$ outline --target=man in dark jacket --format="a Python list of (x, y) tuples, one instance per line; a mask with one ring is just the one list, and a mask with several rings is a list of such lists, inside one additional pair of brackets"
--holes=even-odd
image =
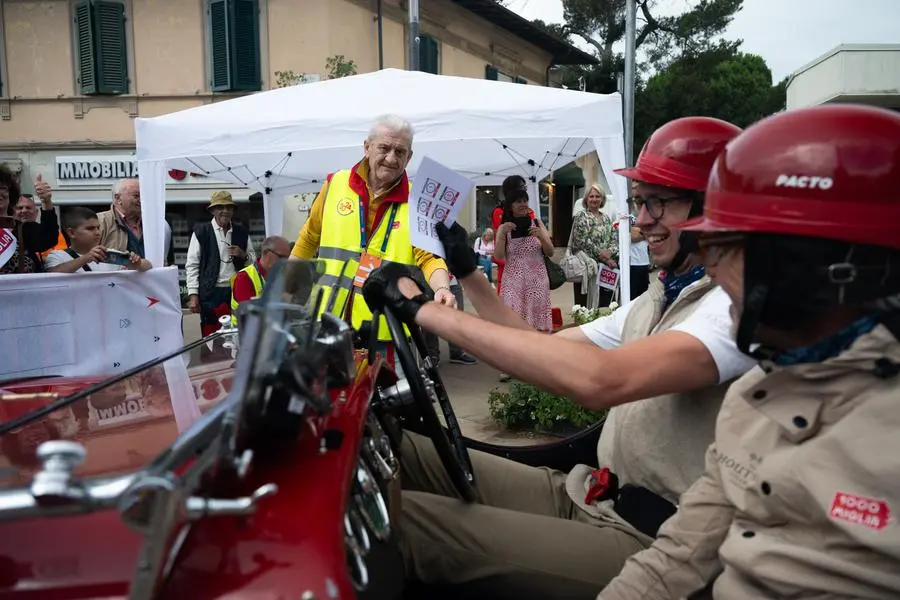
[(190, 241), (185, 266), (190, 310), (195, 313), (200, 313), (202, 335), (208, 335), (219, 328), (218, 317), (230, 314), (231, 278), (246, 265), (255, 263), (256, 257), (249, 239), (249, 231), (245, 226), (232, 222), (235, 204), (230, 193), (226, 191), (217, 191), (212, 195), (208, 210), (214, 215), (211, 221), (197, 223)]

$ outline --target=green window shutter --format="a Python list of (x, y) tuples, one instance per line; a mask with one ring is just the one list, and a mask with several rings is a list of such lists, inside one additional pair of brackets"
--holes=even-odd
[(211, 91), (257, 91), (261, 88), (259, 29), (259, 13), (258, 0), (210, 0), (208, 5), (211, 66)]
[(420, 36), (419, 65), (421, 71), (439, 75), (439, 45), (436, 39), (426, 36)]
[(261, 90), (259, 27), (259, 13), (258, 0), (230, 0), (232, 24), (231, 30), (232, 90), (249, 91), (257, 91)]
[(124, 4), (119, 2), (104, 0), (94, 0), (93, 5), (93, 35), (95, 42), (96, 94), (124, 94), (128, 92), (127, 55)]
[(210, 90), (215, 91), (227, 91), (231, 89), (231, 71), (230, 48), (228, 26), (228, 12), (225, 0), (211, 0), (208, 7), (210, 34), (211, 76), (211, 83)]
[(74, 9), (75, 16), (74, 20), (75, 26), (79, 89), (81, 94), (87, 95), (97, 93), (97, 81), (95, 73), (95, 67), (94, 40), (92, 24), (92, 8), (89, 1), (83, 1), (75, 4)]
[(498, 79), (498, 70), (491, 65), (486, 65), (485, 72), (485, 79), (497, 81)]

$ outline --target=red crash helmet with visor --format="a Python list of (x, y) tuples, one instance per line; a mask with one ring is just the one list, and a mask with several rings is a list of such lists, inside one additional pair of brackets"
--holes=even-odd
[(728, 142), (735, 138), (742, 130), (736, 126), (720, 119), (708, 117), (684, 117), (670, 122), (657, 129), (646, 142), (634, 167), (614, 171), (625, 177), (646, 183), (685, 190), (704, 191), (706, 187), (710, 171), (716, 159)]
[(900, 114), (878, 108), (847, 105), (827, 105), (782, 113), (769, 118), (750, 128), (726, 148), (712, 170), (707, 188), (703, 217), (683, 225), (681, 230), (702, 231), (765, 232), (814, 237), (900, 249)]
[[(634, 167), (615, 170), (617, 174), (640, 182), (688, 191), (684, 199), (692, 199), (688, 218), (699, 216), (703, 211), (703, 195), (711, 169), (716, 159), (728, 142), (735, 138), (742, 130), (736, 126), (720, 119), (708, 117), (684, 117), (670, 122), (657, 129), (646, 142)], [(690, 254), (697, 251), (697, 234), (679, 232), (679, 250), (668, 267), (675, 272)]]
[(886, 323), (900, 314), (900, 179), (900, 114), (883, 109), (851, 105), (828, 105), (779, 113), (750, 127), (726, 147), (713, 168), (706, 191), (704, 216), (681, 224), (680, 230), (708, 236), (705, 245), (739, 242), (744, 248), (743, 303), (737, 338), (739, 348), (747, 352), (759, 324), (786, 331), (799, 327), (839, 305), (852, 305), (877, 315)]

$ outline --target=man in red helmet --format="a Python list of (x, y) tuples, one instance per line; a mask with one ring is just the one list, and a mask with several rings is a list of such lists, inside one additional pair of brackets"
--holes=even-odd
[(896, 516), (900, 506), (900, 253), (900, 114), (871, 107), (831, 105), (777, 114), (753, 126), (731, 143), (719, 158), (707, 189), (704, 216), (682, 229), (701, 233), (700, 244), (708, 272), (733, 300), (738, 346), (761, 364), (730, 387), (720, 413), (703, 476), (681, 496), (677, 514), (663, 526), (653, 547), (630, 560), (621, 574), (599, 595), (602, 600), (674, 600), (704, 589), (713, 599), (826, 598), (900, 598), (900, 531)]
[(582, 464), (566, 473), (529, 467), (486, 454), (471, 452), (481, 504), (462, 505), (428, 441), (409, 434), (402, 449), (405, 487), (403, 502), (403, 550), (411, 577), (428, 582), (457, 583), (473, 581), (529, 596), (560, 598), (593, 597), (620, 569), (628, 555), (650, 544), (660, 524), (673, 513), (680, 494), (703, 472), (705, 450), (713, 438), (715, 420), (727, 382), (748, 370), (754, 363), (733, 344), (729, 298), (705, 276), (696, 251), (696, 238), (679, 232), (678, 223), (701, 213), (706, 179), (717, 155), (741, 130), (718, 119), (695, 117), (675, 120), (656, 131), (643, 149), (635, 167), (621, 173), (639, 181), (634, 200), (641, 209), (637, 223), (647, 238), (655, 260), (670, 273), (629, 305), (596, 322), (550, 336), (535, 332), (515, 313), (503, 305), (483, 277), (479, 278), (465, 231), (456, 226), (442, 233), (449, 264), (482, 319), (455, 310), (454, 314), (418, 297), (402, 269), (384, 268), (363, 291), (366, 297), (460, 346), (500, 370), (598, 411), (610, 409), (598, 446), (598, 469)]

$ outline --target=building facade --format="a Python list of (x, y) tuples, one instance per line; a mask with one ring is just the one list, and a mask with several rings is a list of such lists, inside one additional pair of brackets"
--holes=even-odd
[[(284, 85), (300, 84), (349, 73), (407, 67), (407, 6), (400, 0), (85, 0), (0, 0), (0, 159), (20, 174), (24, 192), (29, 192), (38, 173), (55, 188), (54, 200), (62, 209), (75, 204), (104, 210), (110, 203), (112, 182), (120, 177), (136, 175), (134, 118), (161, 115)], [(595, 63), (595, 58), (554, 37), (491, 0), (421, 0), (420, 5), (420, 69), (428, 72), (547, 86), (552, 65)], [(241, 205), (236, 217), (248, 224), (257, 242), (264, 234), (261, 204), (250, 203), (248, 191), (192, 173), (170, 170), (167, 191), (167, 218), (172, 227), (177, 263), (182, 264), (193, 223), (208, 217), (204, 207), (213, 191), (228, 187)], [(284, 235), (293, 240), (309, 201), (298, 197), (286, 207)], [(478, 207), (471, 206), (465, 219), (474, 226)]]
[(787, 85), (786, 96), (787, 109), (811, 106), (827, 103), (854, 103), (881, 106), (900, 111), (900, 44), (845, 44), (837, 47), (793, 73)]

